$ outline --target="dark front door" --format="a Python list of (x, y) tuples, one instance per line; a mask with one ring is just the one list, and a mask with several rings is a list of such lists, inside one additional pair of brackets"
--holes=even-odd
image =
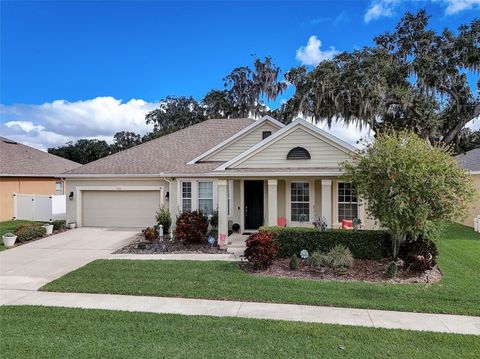
[(263, 224), (264, 192), (264, 182), (261, 180), (248, 180), (244, 182), (244, 197), (245, 209), (244, 207), (245, 215), (245, 229), (257, 229)]

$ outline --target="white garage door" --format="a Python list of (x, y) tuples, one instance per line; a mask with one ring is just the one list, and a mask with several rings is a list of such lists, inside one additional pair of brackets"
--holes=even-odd
[(160, 191), (83, 191), (82, 198), (83, 226), (104, 227), (142, 227), (153, 226), (155, 223), (155, 212), (159, 209), (160, 203)]

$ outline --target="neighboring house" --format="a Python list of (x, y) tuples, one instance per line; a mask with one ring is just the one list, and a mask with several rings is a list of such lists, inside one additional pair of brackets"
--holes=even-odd
[(469, 207), (467, 216), (463, 219), (462, 223), (467, 226), (474, 227), (473, 220), (476, 216), (480, 215), (480, 147), (469, 151), (463, 154), (458, 155), (455, 157), (458, 162), (460, 166), (470, 173), (474, 186), (479, 194), (474, 201)]
[(233, 223), (239, 223), (242, 233), (257, 229), (262, 225), (311, 226), (315, 218), (324, 217), (330, 226), (338, 226), (342, 219), (360, 218), (368, 229), (374, 223), (365, 219), (365, 206), (360, 206), (349, 184), (341, 181), (340, 162), (351, 160), (356, 148), (301, 119), (285, 125), (268, 116), (256, 121), (248, 118), (234, 119), (212, 119), (87, 164), (63, 175), (67, 178), (67, 215), (80, 226), (143, 227), (154, 225), (154, 213), (162, 203), (169, 206), (173, 221), (180, 212), (200, 209), (210, 215), (217, 208), (219, 215), (219, 239), (221, 244), (226, 239), (228, 231)]
[(60, 194), (64, 194), (64, 181), (60, 174), (64, 172), (82, 166), (77, 163), (16, 142), (0, 136), (0, 221), (11, 220), (13, 217), (13, 194), (35, 194), (39, 195)]

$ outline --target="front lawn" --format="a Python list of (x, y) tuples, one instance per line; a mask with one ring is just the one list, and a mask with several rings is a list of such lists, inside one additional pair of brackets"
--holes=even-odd
[(9, 232), (14, 233), (19, 226), (26, 224), (35, 223), (35, 222), (23, 220), (10, 220), (8, 221), (0, 222), (0, 251), (4, 250), (5, 248), (3, 244), (3, 240), (1, 240), (1, 238), (4, 234)]
[(430, 358), (475, 358), (480, 350), (480, 338), (473, 336), (318, 324), (237, 318), (221, 318), (201, 316), (189, 316), (43, 307), (0, 307), (0, 346), (3, 358), (144, 358), (296, 358)]
[(480, 235), (469, 228), (456, 224), (451, 224), (438, 244), (440, 253), (439, 264), (444, 276), (440, 282), (432, 285), (352, 282), (305, 280), (256, 276), (243, 272), (235, 262), (164, 261), (104, 260), (95, 261), (46, 285), (41, 289), (48, 291), (102, 293), (179, 297), (288, 303), (366, 308), (407, 311), (480, 315)]

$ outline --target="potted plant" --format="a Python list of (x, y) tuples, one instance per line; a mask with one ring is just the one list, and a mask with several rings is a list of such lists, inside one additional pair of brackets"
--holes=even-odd
[(2, 237), (4, 245), (6, 248), (10, 248), (13, 247), (17, 238), (18, 237), (14, 234), (9, 232), (10, 233), (5, 233)]
[(53, 224), (50, 223), (46, 223), (42, 226), (44, 227), (46, 231), (46, 235), (51, 235), (53, 232), (53, 228), (54, 228)]
[(76, 222), (69, 222), (68, 224), (68, 228), (71, 229), (75, 229), (76, 227)]

